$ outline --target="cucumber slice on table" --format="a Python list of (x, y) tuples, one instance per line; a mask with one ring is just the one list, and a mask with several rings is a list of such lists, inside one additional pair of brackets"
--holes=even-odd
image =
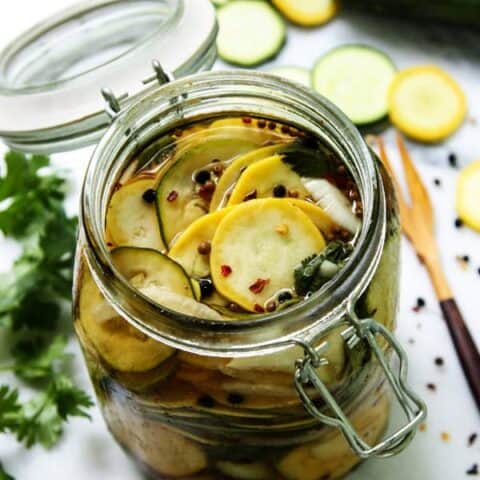
[(388, 95), (390, 86), (395, 76), (396, 70), (394, 65), (390, 58), (382, 52), (372, 47), (361, 45), (345, 45), (332, 50), (318, 60), (313, 69), (313, 88), (331, 101), (338, 107), (359, 127), (378, 122), (388, 115), (389, 108)]
[(267, 74), (268, 73), (282, 77), (288, 80), (296, 82), (308, 87), (312, 87), (312, 76), (310, 70), (303, 67), (291, 66), (279, 66), (267, 70)]
[(331, 19), (339, 9), (339, 4), (338, 0), (272, 0), (272, 2), (277, 9), (290, 21), (299, 25), (308, 27), (320, 25), (325, 23)]
[(419, 141), (432, 142), (443, 140), (457, 130), (464, 120), (467, 108), (465, 96), (460, 86), (448, 73), (438, 67), (431, 65), (407, 68), (400, 72), (396, 77), (391, 86), (389, 98), (390, 116), (393, 123), (405, 134)]
[(227, 62), (237, 65), (248, 67), (260, 64), (273, 57), (281, 50), (286, 38), (286, 29), (285, 22), (279, 14), (269, 3), (259, 0), (236, 0), (221, 7), (217, 13), (219, 25), (219, 33), (217, 39), (217, 47), (220, 57)]

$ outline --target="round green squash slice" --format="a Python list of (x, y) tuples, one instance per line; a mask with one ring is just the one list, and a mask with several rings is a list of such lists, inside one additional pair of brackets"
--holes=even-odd
[(108, 209), (106, 219), (106, 235), (109, 241), (116, 246), (127, 246), (149, 248), (160, 250), (164, 249), (164, 244), (162, 240), (158, 223), (155, 203), (148, 203), (143, 199), (143, 195), (147, 190), (156, 188), (157, 181), (155, 177), (151, 176), (128, 182), (123, 185), (112, 195)]
[(325, 249), (325, 240), (318, 229), (305, 213), (295, 207), (286, 199), (264, 199), (249, 201), (232, 209), (220, 223), (213, 238), (210, 258), (211, 276), (217, 290), (225, 297), (251, 312), (262, 313), (266, 303), (279, 290), (294, 287), (294, 269), (307, 257)]

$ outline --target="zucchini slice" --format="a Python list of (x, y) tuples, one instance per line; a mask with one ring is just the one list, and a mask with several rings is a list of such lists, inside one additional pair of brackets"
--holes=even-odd
[(313, 86), (316, 91), (329, 99), (337, 106), (358, 126), (363, 126), (380, 121), (388, 115), (388, 92), (396, 73), (396, 69), (391, 59), (382, 52), (372, 47), (361, 45), (345, 45), (332, 50), (318, 60), (313, 69)]
[(324, 235), (328, 235), (332, 233), (332, 229), (337, 225), (329, 215), (319, 206), (313, 203), (298, 199), (290, 198), (287, 200), (294, 206), (298, 208), (310, 218), (310, 219), (315, 225)]
[(336, 0), (272, 0), (272, 2), (277, 9), (290, 21), (301, 26), (311, 27), (321, 25), (327, 22), (333, 18), (339, 9), (339, 2)]
[(294, 283), (293, 271), (303, 259), (322, 250), (326, 245), (321, 233), (307, 216), (284, 199), (265, 199), (249, 201), (231, 210), (220, 223), (213, 238), (210, 260), (212, 279), (217, 290), (225, 297), (249, 311), (260, 313), (268, 300), (279, 290), (293, 287)]
[(292, 168), (287, 163), (283, 162), (281, 155), (277, 154), (255, 163), (249, 167), (244, 171), (232, 192), (229, 200), (227, 204), (229, 206), (238, 204), (250, 198), (262, 198), (273, 197), (275, 187), (282, 186), (286, 192), (290, 191), (294, 191), (300, 196), (305, 198), (309, 193), (303, 184), (300, 176), (294, 172)]
[(221, 208), (226, 204), (228, 200), (227, 197), (230, 191), (240, 177), (243, 171), (252, 164), (258, 161), (269, 157), (279, 152), (288, 146), (288, 144), (278, 144), (260, 148), (241, 156), (232, 162), (220, 178), (210, 204), (210, 211), (212, 212)]
[(110, 306), (101, 293), (87, 269), (83, 271), (79, 300), (79, 320), (87, 337), (93, 344), (100, 356), (115, 370), (122, 372), (146, 372), (151, 370), (175, 353), (175, 350), (150, 338), (133, 327)]
[(111, 252), (113, 262), (123, 276), (136, 288), (140, 290), (153, 286), (157, 288), (164, 287), (174, 293), (186, 297), (195, 298), (195, 294), (190, 279), (184, 269), (177, 263), (168, 257), (155, 250), (129, 247), (120, 247)]
[(457, 181), (456, 196), (456, 207), (459, 218), (468, 226), (475, 230), (480, 231), (480, 161), (476, 161), (466, 167), (461, 171)]
[(268, 134), (252, 136), (249, 128), (238, 128), (234, 127), (220, 129), (204, 134), (201, 141), (186, 149), (177, 157), (175, 162), (167, 171), (159, 183), (157, 191), (157, 208), (161, 234), (165, 245), (170, 246), (176, 235), (184, 230), (195, 220), (206, 213), (209, 208), (209, 200), (200, 197), (197, 190), (200, 186), (194, 181), (194, 173), (204, 168), (215, 160), (220, 161), (230, 161), (234, 158), (258, 147), (269, 138)]
[(436, 66), (430, 65), (407, 68), (399, 73), (391, 85), (389, 97), (390, 116), (392, 121), (397, 128), (410, 137), (420, 141), (429, 142), (442, 141), (458, 129), (464, 120), (467, 109), (465, 96), (460, 86), (448, 73)]
[(157, 250), (163, 250), (164, 246), (159, 229), (155, 203), (148, 203), (143, 199), (143, 195), (147, 190), (155, 189), (157, 181), (155, 177), (148, 177), (128, 182), (118, 189), (112, 196), (108, 209), (106, 219), (106, 237), (116, 246), (127, 246), (149, 248)]
[(312, 87), (312, 76), (310, 70), (303, 67), (291, 66), (277, 66), (279, 67), (274, 67), (267, 70), (267, 74), (268, 73), (282, 77), (288, 80), (296, 82), (305, 86)]
[(155, 302), (161, 307), (165, 307), (175, 312), (201, 319), (214, 320), (223, 320), (223, 318), (218, 312), (190, 297), (186, 297), (180, 294), (172, 292), (169, 288), (153, 284), (139, 289), (143, 294)]
[(324, 179), (306, 179), (305, 186), (310, 192), (317, 203), (331, 218), (338, 225), (344, 228), (354, 235), (360, 227), (361, 223), (360, 219), (353, 213), (351, 203), (339, 189), (328, 181)]
[(168, 255), (183, 267), (188, 274), (195, 278), (207, 277), (210, 273), (210, 254), (200, 254), (198, 250), (200, 245), (203, 243), (211, 244), (213, 237), (218, 226), (221, 221), (230, 210), (230, 208), (226, 208), (199, 218), (195, 221), (178, 237)]
[(220, 57), (227, 62), (246, 67), (254, 66), (262, 63), (276, 55), (281, 49), (285, 41), (286, 35), (286, 26), (284, 21), (275, 9), (266, 2), (258, 0), (238, 0), (227, 4), (218, 10), (217, 15), (219, 26), (219, 33), (217, 39), (217, 48)]

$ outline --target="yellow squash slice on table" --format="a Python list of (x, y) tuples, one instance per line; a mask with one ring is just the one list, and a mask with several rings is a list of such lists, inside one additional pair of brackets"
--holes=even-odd
[(411, 138), (425, 142), (435, 142), (445, 139), (459, 128), (465, 117), (467, 109), (465, 96), (459, 84), (445, 71), (434, 65), (426, 65), (406, 69), (398, 73), (391, 85), (389, 95), (389, 111), (391, 120), (396, 127)]
[(325, 249), (325, 241), (321, 233), (307, 215), (289, 203), (287, 199), (271, 199), (251, 200), (232, 209), (220, 223), (213, 238), (210, 261), (212, 279), (217, 290), (225, 297), (249, 311), (261, 313), (268, 299), (281, 289), (294, 287), (294, 269), (307, 257)]
[(150, 176), (125, 183), (113, 194), (108, 208), (106, 220), (106, 237), (116, 246), (127, 246), (150, 248), (158, 250), (162, 250), (164, 246), (158, 225), (157, 215), (155, 203), (148, 203), (143, 199), (143, 195), (147, 190), (156, 188), (156, 178)]
[(304, 186), (300, 176), (294, 172), (292, 168), (282, 160), (282, 156), (277, 154), (253, 164), (244, 171), (232, 192), (227, 205), (230, 206), (241, 203), (250, 197), (257, 198), (262, 198), (273, 197), (273, 191), (276, 185), (282, 185), (289, 191), (295, 191), (299, 196), (304, 198), (308, 196), (309, 192)]
[(334, 17), (338, 10), (339, 6), (338, 0), (273, 0), (274, 5), (286, 18), (292, 22), (302, 26), (317, 26), (325, 23)]
[(457, 181), (456, 198), (456, 207), (459, 218), (467, 225), (475, 230), (480, 231), (480, 161), (476, 161), (466, 167), (461, 171)]
[(226, 196), (228, 195), (229, 191), (235, 184), (245, 169), (254, 163), (269, 157), (279, 152), (289, 145), (285, 143), (281, 143), (274, 145), (260, 148), (239, 157), (231, 163), (220, 178), (210, 204), (210, 211), (212, 212), (222, 207), (226, 202)]

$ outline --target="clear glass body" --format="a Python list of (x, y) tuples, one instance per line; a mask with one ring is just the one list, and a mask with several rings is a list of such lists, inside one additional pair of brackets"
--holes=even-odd
[[(163, 87), (118, 118), (97, 149), (85, 181), (75, 283), (75, 326), (105, 419), (113, 436), (151, 478), (224, 479), (266, 479), (323, 480), (341, 477), (359, 462), (338, 430), (320, 424), (308, 414), (294, 388), (295, 359), (303, 357), (302, 349), (288, 344), (289, 338), (306, 338), (316, 345), (328, 341), (324, 356), (329, 362), (316, 370), (365, 440), (373, 445), (383, 434), (388, 423), (389, 401), (380, 367), (363, 342), (348, 350), (342, 336), (347, 307), (353, 303), (359, 318), (372, 317), (390, 329), (394, 328), (398, 294), (399, 222), (392, 186), (388, 176), (345, 117), (326, 101), (304, 88), (261, 74), (234, 72), (204, 74)], [(323, 138), (345, 160), (357, 182), (364, 206), (364, 224), (353, 257), (336, 279), (295, 308), (254, 321), (215, 324), (163, 310), (137, 294), (115, 272), (103, 241), (105, 214), (112, 188), (125, 166), (164, 133), (183, 124), (222, 114), (250, 114), (288, 123)], [(113, 368), (107, 360), (110, 346), (122, 345), (120, 368)], [(107, 328), (104, 343), (88, 334), (98, 328)], [(132, 354), (142, 358), (142, 368), (133, 370), (128, 365)], [(311, 390), (317, 407), (322, 409), (322, 400)]]

